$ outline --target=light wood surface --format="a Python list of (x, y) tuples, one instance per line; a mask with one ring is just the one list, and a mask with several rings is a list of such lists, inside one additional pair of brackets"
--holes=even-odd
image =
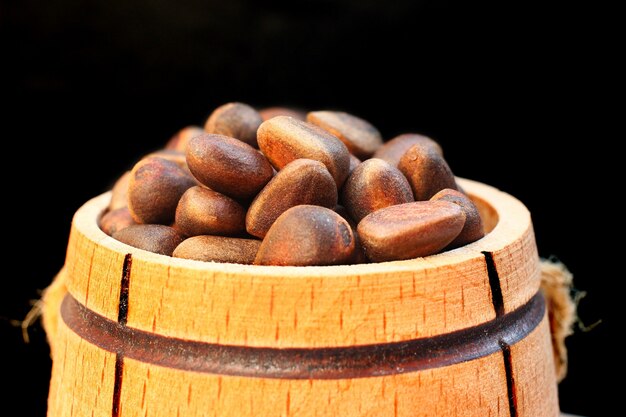
[[(510, 416), (502, 354), (497, 352), (489, 356), (451, 366), (381, 377), (327, 380), (306, 380), (252, 378), (185, 371), (152, 365), (129, 359), (125, 360), (119, 416), (266, 416), (416, 416)], [(97, 348), (81, 339), (61, 321), (59, 326), (53, 379), (48, 416), (110, 416), (116, 356)], [(513, 346), (513, 353), (518, 406), (517, 416), (546, 417), (558, 415), (556, 387), (552, 362), (546, 354), (550, 345), (547, 321), (545, 317), (539, 326), (524, 340)]]
[[(89, 310), (125, 328), (207, 344), (254, 348), (341, 348), (394, 343), (441, 336), (483, 325), (524, 307), (538, 291), (540, 273), (530, 214), (518, 200), (487, 185), (459, 178), (460, 185), (474, 198), (490, 231), (483, 239), (464, 247), (427, 258), (375, 264), (323, 267), (273, 267), (210, 263), (171, 258), (132, 248), (105, 235), (96, 224), (110, 197), (108, 192), (88, 202), (75, 215), (67, 253), (65, 282), (72, 297)], [(496, 416), (526, 417), (559, 415), (549, 330), (545, 316), (523, 339), (490, 354), (451, 364), (410, 371), (399, 369), (385, 374), (351, 378), (283, 378), (261, 374), (250, 376), (216, 372), (195, 372), (123, 356), (125, 352), (87, 341), (60, 319), (55, 339), (48, 417), (85, 416)], [(126, 292), (128, 305), (121, 320), (120, 293)], [(125, 259), (128, 287), (123, 289)], [(493, 259), (494, 271), (489, 271), (487, 257)]]
[(267, 267), (212, 263), (177, 259), (151, 253), (125, 245), (104, 234), (95, 221), (107, 203), (108, 193), (92, 200), (78, 211), (74, 220), (67, 256), (69, 292), (88, 308), (112, 320), (117, 320), (120, 286), (120, 274), (126, 252), (133, 255), (128, 321), (128, 326), (170, 336), (224, 344), (277, 347), (317, 347), (392, 342), (436, 335), (482, 323), (495, 317), (483, 251), (492, 252), (501, 281), (505, 310), (511, 311), (528, 301), (539, 289), (540, 273), (530, 214), (518, 200), (491, 187), (465, 180), (460, 183), (480, 203), (488, 200), (500, 221), (486, 237), (470, 245), (427, 258), (375, 264), (323, 267)]
[(113, 383), (115, 370), (116, 354), (106, 351), (86, 342), (73, 332), (69, 330), (62, 320), (58, 320), (54, 344), (55, 348), (53, 359), (53, 375), (50, 387), (48, 405), (48, 416), (111, 416), (114, 385)]

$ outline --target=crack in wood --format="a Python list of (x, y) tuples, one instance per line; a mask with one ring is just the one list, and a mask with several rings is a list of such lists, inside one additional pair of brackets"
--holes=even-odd
[(113, 395), (112, 404), (112, 417), (119, 417), (121, 398), (121, 387), (123, 375), (124, 358), (122, 353), (117, 353), (115, 362), (114, 383)]
[(118, 311), (118, 323), (123, 326), (125, 326), (127, 322), (130, 278), (132, 263), (132, 254), (126, 254), (123, 264), (121, 281), (120, 286), (119, 304)]
[(517, 396), (516, 391), (515, 380), (513, 374), (513, 365), (512, 360), (511, 349), (509, 344), (502, 340), (501, 339), (500, 344), (503, 355), (506, 378), (507, 386), (507, 391), (510, 417), (518, 417), (517, 406)]
[[(129, 291), (132, 262), (132, 254), (126, 254), (124, 260), (122, 270), (122, 275), (120, 285), (120, 289), (118, 309), (118, 318), (117, 323), (120, 327), (125, 328), (127, 323), (128, 311)], [(112, 417), (118, 417), (120, 412), (121, 394), (124, 366), (124, 355), (125, 345), (121, 342), (117, 347), (116, 352), (113, 393), (112, 404)]]
[[(513, 373), (513, 368), (510, 343), (501, 338), (498, 343), (503, 355), (503, 359), (507, 389), (507, 394), (510, 417), (518, 417), (517, 406), (517, 399), (515, 381)], [(484, 255), (487, 269), (492, 298), (493, 307), (496, 314), (496, 318), (506, 316), (500, 279), (497, 270), (492, 252), (484, 251), (481, 253)]]
[(482, 254), (484, 255), (486, 264), (492, 298), (492, 303), (497, 317), (504, 315), (505, 313), (503, 297), (500, 280), (494, 260), (491, 252), (483, 251)]

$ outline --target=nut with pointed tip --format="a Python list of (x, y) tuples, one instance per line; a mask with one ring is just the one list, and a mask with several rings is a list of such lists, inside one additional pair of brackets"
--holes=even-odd
[(421, 201), (387, 207), (372, 213), (364, 218), (358, 225), (357, 230), (362, 242), (367, 257), (374, 262), (411, 259), (431, 255), (437, 253), (443, 249), (459, 235), (465, 222), (465, 214), (458, 205), (447, 201)]
[(128, 193), (128, 200), (130, 212), (134, 220), (138, 223), (169, 224), (173, 222), (177, 204), (185, 191), (196, 184), (194, 179), (174, 162), (160, 158), (152, 157), (141, 160), (135, 165), (131, 172)]
[(440, 145), (435, 141), (429, 137), (418, 134), (409, 133), (399, 135), (388, 141), (376, 150), (373, 156), (375, 158), (383, 159), (392, 165), (397, 167), (403, 155), (415, 144), (423, 144), (430, 147), (443, 157), (443, 151)]
[(226, 236), (239, 234), (245, 230), (245, 209), (236, 201), (218, 192), (200, 186), (196, 186), (187, 190), (182, 196), (176, 210), (175, 225), (185, 236), (210, 235), (222, 235)]
[(244, 264), (253, 264), (261, 242), (260, 240), (217, 236), (202, 235), (189, 238), (180, 243), (173, 252), (173, 257), (209, 262), (218, 262)]
[(343, 187), (341, 197), (343, 204), (352, 218), (358, 223), (367, 215), (377, 210), (390, 206), (414, 201), (411, 188), (407, 180), (399, 170), (381, 159), (372, 158), (361, 163), (347, 179)]
[(452, 189), (443, 189), (436, 194), (429, 200), (434, 201), (441, 200), (451, 202), (458, 205), (462, 209), (465, 214), (466, 218), (464, 226), (459, 235), (450, 243), (449, 248), (456, 248), (468, 244), (480, 239), (485, 235), (482, 221), (478, 209), (469, 197), (463, 193)]
[(380, 132), (372, 125), (368, 122), (360, 118), (344, 112), (332, 111), (315, 111), (307, 114), (307, 122), (314, 124), (329, 132), (340, 139), (347, 147), (350, 152), (359, 158), (369, 158), (383, 143)]
[(350, 261), (355, 247), (355, 240), (350, 226), (346, 220), (332, 210), (324, 207), (307, 205), (300, 205), (289, 209), (279, 216), (270, 229), (261, 244), (254, 263), (258, 265), (283, 265), (303, 266), (344, 264)]
[(411, 147), (402, 157), (398, 166), (399, 169), (409, 181), (416, 201), (424, 201), (428, 200), (435, 194), (444, 188), (457, 189), (455, 178), (445, 159), (430, 146), (422, 144), (416, 144)]
[(266, 157), (253, 147), (239, 140), (225, 136), (213, 134), (204, 134), (189, 141), (186, 154), (187, 162), (190, 170), (197, 180), (211, 189), (236, 199), (243, 200), (249, 199), (255, 196), (273, 176), (273, 170)]
[(314, 125), (286, 116), (278, 116), (262, 123), (258, 131), (259, 147), (273, 165), (279, 170), (293, 160), (303, 158), (312, 159), (322, 162), (334, 178), (339, 189), (349, 174), (350, 161), (348, 149), (339, 139), (326, 131)]
[(277, 174), (261, 191), (252, 202), (246, 215), (246, 230), (252, 235), (263, 238), (274, 222), (283, 212), (292, 207), (305, 204), (321, 206), (331, 208), (336, 205), (338, 197), (336, 185), (332, 177), (322, 162), (306, 159), (297, 159), (284, 166)]
[(238, 139), (253, 147), (257, 147), (257, 130), (259, 126), (263, 121), (262, 117), (255, 109), (248, 105), (243, 103), (234, 102), (225, 104), (214, 110), (207, 120), (205, 126), (205, 132), (227, 136)]
[(171, 256), (175, 248), (183, 241), (183, 237), (173, 228), (168, 226), (151, 224), (141, 224), (129, 226), (113, 234), (113, 238), (121, 242), (134, 247), (159, 254)]

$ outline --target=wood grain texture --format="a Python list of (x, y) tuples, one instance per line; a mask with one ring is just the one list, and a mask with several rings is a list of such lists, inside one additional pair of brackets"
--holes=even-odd
[[(526, 336), (511, 339), (486, 330), (484, 334), (498, 339), (495, 349), (463, 360), (407, 369), (397, 366), (389, 373), (321, 378), (312, 373), (309, 378), (263, 373), (241, 374), (224, 372), (226, 368), (199, 371), (131, 355), (127, 344), (161, 355), (185, 355), (186, 348), (179, 351), (151, 349), (150, 335), (180, 340), (184, 348), (185, 343), (224, 345), (253, 352), (263, 349), (283, 353), (290, 349), (368, 350), (368, 345), (403, 343), (465, 331), (506, 319), (532, 304), (539, 287), (539, 266), (530, 216), (519, 200), (488, 186), (459, 178), (458, 183), (470, 194), (480, 210), (488, 235), (469, 245), (431, 257), (375, 264), (323, 267), (268, 267), (202, 262), (172, 258), (133, 248), (106, 236), (96, 224), (111, 195), (107, 193), (88, 202), (75, 214), (66, 260), (67, 289), (80, 308), (97, 314), (120, 328), (120, 334), (139, 332), (148, 339), (125, 339), (109, 345), (82, 337), (94, 329), (69, 328), (65, 319), (58, 321), (54, 351), (48, 417), (221, 416), (391, 416), (466, 416), (547, 417), (559, 415), (549, 329), (545, 315), (539, 324), (525, 329), (511, 323), (513, 333)], [(262, 354), (248, 359), (264, 362)], [(468, 349), (473, 349), (473, 338), (467, 338)], [(79, 325), (87, 328), (93, 321), (86, 320)]]
[[(186, 371), (157, 366), (125, 358), (120, 397), (119, 417), (215, 416), (219, 417), (242, 416), (342, 416), (351, 417), (364, 416), (399, 417), (466, 416), (470, 417), (497, 416), (510, 417), (502, 352), (497, 352), (482, 358), (450, 366), (409, 373), (367, 378), (327, 380), (247, 378)], [(112, 416), (112, 405), (115, 356), (81, 340), (61, 321), (59, 326), (58, 353), (55, 357), (49, 403), (48, 417)], [(551, 357), (543, 350), (548, 339), (546, 318), (525, 340), (512, 345), (512, 358), (518, 401), (517, 417), (542, 417), (559, 416)]]
[[(469, 416), (508, 416), (505, 378), (500, 354), (496, 353), (476, 361), (421, 372), (382, 377), (338, 380), (296, 380), (249, 378), (175, 371), (167, 368), (154, 367), (128, 359), (125, 369), (121, 416), (209, 416), (222, 417), (241, 416), (328, 417), (333, 416), (358, 417), (398, 417)], [(484, 388), (467, 391), (468, 386)]]
[[(511, 346), (512, 368), (515, 381), (518, 416), (534, 416), (551, 417), (560, 415), (554, 405), (558, 403), (558, 396), (554, 363), (552, 356), (546, 355), (547, 350), (551, 349), (551, 344), (548, 319), (544, 319), (537, 328), (521, 341)], [(538, 390), (537, 387), (544, 387)]]
[(63, 320), (59, 320), (56, 328), (55, 349), (53, 359), (52, 375), (48, 401), (48, 416), (112, 417), (112, 405), (116, 354), (105, 351), (85, 341), (66, 326)]
[(65, 324), (84, 340), (103, 349), (124, 357), (159, 366), (197, 372), (251, 377), (293, 379), (329, 379), (358, 378), (406, 373), (452, 365), (481, 358), (500, 351), (507, 353), (507, 367), (510, 363), (510, 346), (523, 339), (536, 328), (545, 315), (545, 304), (542, 295), (538, 294), (526, 304), (513, 312), (477, 326), (445, 334), (403, 342), (380, 344), (325, 348), (265, 348), (214, 344), (164, 336), (131, 328), (125, 325), (122, 308), (118, 322), (109, 320), (87, 309), (68, 294), (61, 306), (61, 314)]
[[(528, 301), (539, 287), (539, 270), (537, 253), (529, 213), (518, 200), (489, 186), (466, 180), (459, 180), (464, 189), (473, 196), (484, 213), (496, 214), (499, 219), (494, 229), (482, 239), (464, 247), (426, 258), (374, 264), (325, 267), (267, 267), (212, 263), (175, 259), (136, 249), (114, 240), (99, 230), (95, 220), (106, 206), (109, 195), (105, 194), (90, 201), (76, 213), (68, 249), (68, 289), (73, 296), (87, 307), (108, 318), (116, 320), (119, 289), (119, 273), (125, 253), (132, 253), (134, 261), (130, 292), (129, 326), (170, 336), (194, 339), (205, 342), (252, 346), (285, 347), (314, 347), (393, 342), (440, 334), (472, 326), (495, 318), (483, 251), (492, 252), (498, 268), (506, 311), (511, 311)], [(492, 220), (486, 219), (486, 227), (493, 225)], [(483, 208), (487, 200), (490, 208)]]

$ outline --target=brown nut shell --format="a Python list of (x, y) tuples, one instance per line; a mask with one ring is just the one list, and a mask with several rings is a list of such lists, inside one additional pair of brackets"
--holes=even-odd
[(178, 202), (185, 191), (196, 184), (195, 180), (174, 162), (156, 157), (151, 157), (139, 161), (132, 170), (129, 185), (128, 200), (130, 212), (137, 223), (161, 224), (172, 224)]
[(299, 205), (307, 204), (333, 208), (337, 203), (338, 196), (336, 185), (332, 176), (321, 162), (308, 159), (297, 159), (285, 165), (269, 183), (264, 187), (251, 204), (246, 215), (246, 230), (252, 235), (263, 238), (276, 219), (289, 208)]
[(277, 107), (269, 107), (259, 110), (259, 113), (264, 121), (271, 119), (278, 116), (287, 116), (292, 117), (299, 120), (306, 120), (306, 113), (300, 110), (286, 107), (275, 106)]
[(421, 201), (392, 206), (377, 211), (365, 217), (358, 225), (357, 230), (362, 242), (367, 257), (374, 262), (410, 259), (434, 254), (442, 250), (459, 235), (465, 222), (465, 215), (459, 205), (446, 201)]
[(182, 196), (176, 209), (175, 224), (177, 229), (186, 236), (209, 235), (237, 235), (245, 230), (245, 209), (236, 201), (218, 192), (199, 186), (195, 186), (187, 190)]
[(263, 121), (262, 117), (255, 109), (248, 105), (243, 103), (234, 102), (225, 104), (214, 110), (207, 120), (205, 126), (205, 130), (207, 133), (223, 135), (238, 139), (253, 147), (257, 147), (257, 130), (259, 126)]
[(171, 256), (175, 248), (183, 241), (183, 237), (173, 228), (168, 226), (151, 224), (142, 224), (129, 226), (113, 234), (113, 238), (119, 241), (134, 247), (163, 255)]
[(254, 197), (269, 181), (273, 175), (272, 167), (265, 156), (249, 145), (239, 140), (226, 136), (211, 134), (206, 134), (193, 138), (188, 145), (186, 155), (188, 165), (190, 170), (197, 180), (211, 189), (236, 199), (245, 200)]
[(443, 151), (440, 145), (432, 139), (426, 136), (412, 133), (398, 135), (381, 146), (377, 149), (373, 156), (375, 158), (383, 159), (392, 165), (397, 167), (403, 155), (415, 144), (421, 144), (432, 147), (437, 153), (443, 156)]
[(347, 147), (350, 152), (359, 158), (369, 158), (383, 143), (380, 132), (372, 125), (368, 122), (356, 116), (344, 112), (332, 111), (315, 111), (307, 114), (307, 122), (314, 124), (329, 132), (340, 139)]
[(326, 131), (314, 125), (286, 116), (278, 116), (262, 123), (258, 131), (259, 147), (273, 165), (279, 170), (293, 160), (303, 158), (316, 160), (322, 162), (334, 178), (339, 189), (349, 174), (350, 161), (348, 149), (339, 139)]
[(147, 155), (141, 159), (152, 158), (159, 158), (168, 160), (173, 162), (185, 171), (188, 175), (192, 175), (188, 168), (185, 155), (183, 152), (175, 150), (169, 150), (165, 149), (156, 151)]
[(176, 133), (168, 142), (165, 147), (165, 150), (172, 150), (185, 153), (189, 140), (204, 133), (204, 129), (198, 126), (187, 126)]
[(100, 220), (100, 227), (103, 232), (110, 236), (116, 232), (121, 230), (129, 226), (137, 224), (133, 219), (127, 206), (113, 210), (109, 211), (105, 214), (104, 214)]
[(112, 188), (111, 200), (108, 209), (112, 211), (121, 208), (128, 206), (128, 189), (131, 175), (131, 171), (127, 171), (117, 180)]
[(173, 257), (209, 262), (208, 261), (229, 263), (248, 264), (253, 263), (260, 245), (262, 241), (254, 239), (248, 239), (217, 236), (201, 235), (188, 238), (177, 246), (173, 253)]
[(255, 265), (287, 265), (300, 266), (344, 264), (351, 260), (355, 246), (355, 240), (348, 222), (332, 210), (320, 206), (300, 205), (287, 210), (275, 221), (262, 242), (255, 260)]
[(402, 157), (398, 166), (399, 169), (409, 181), (416, 201), (424, 201), (428, 200), (439, 191), (446, 188), (457, 189), (455, 178), (445, 159), (431, 147), (423, 144), (416, 144), (411, 147)]
[(356, 229), (357, 225), (353, 218), (349, 214), (343, 205), (338, 205), (334, 207), (334, 211), (347, 221), (350, 225), (355, 239), (355, 249), (351, 258), (347, 263), (350, 264), (359, 264), (368, 263), (369, 261), (365, 254), (361, 243), (360, 238)]
[(351, 174), (357, 166), (363, 162), (358, 158), (352, 154), (349, 155), (350, 161), (349, 170), (349, 174)]
[(482, 221), (478, 209), (469, 197), (463, 193), (452, 189), (445, 189), (440, 191), (431, 198), (431, 201), (441, 200), (451, 202), (458, 205), (462, 209), (465, 214), (466, 218), (464, 226), (459, 234), (449, 245), (450, 248), (459, 247), (480, 239), (485, 235)]
[(377, 210), (390, 206), (414, 201), (410, 185), (402, 173), (396, 168), (381, 159), (372, 158), (361, 163), (348, 178), (343, 186), (341, 195), (342, 203), (350, 215), (357, 223), (367, 215)]

